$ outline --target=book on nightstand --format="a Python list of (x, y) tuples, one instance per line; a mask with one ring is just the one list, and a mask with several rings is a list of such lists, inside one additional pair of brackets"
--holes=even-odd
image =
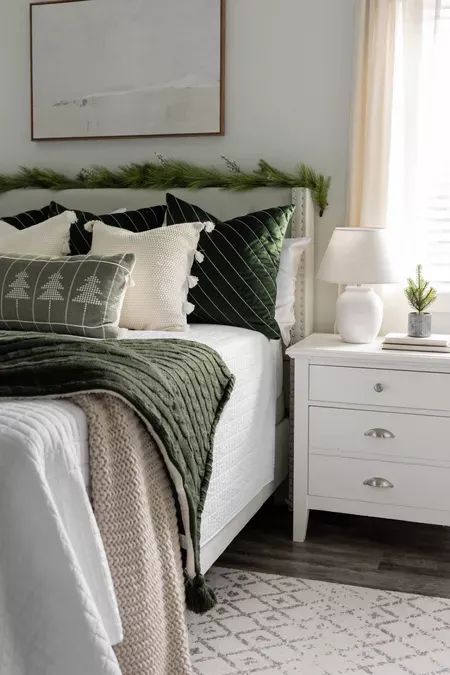
[(433, 334), (425, 338), (421, 338), (411, 337), (406, 334), (398, 333), (390, 333), (386, 335), (381, 348), (385, 350), (402, 351), (412, 351), (435, 352), (450, 353), (450, 335)]

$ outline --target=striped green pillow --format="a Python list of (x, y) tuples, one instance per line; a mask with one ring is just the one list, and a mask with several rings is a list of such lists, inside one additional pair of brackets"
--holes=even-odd
[(0, 254), (0, 329), (50, 332), (97, 338), (118, 337), (120, 316), (123, 302), (135, 262), (135, 254), (122, 254), (108, 257), (99, 255), (64, 257), (57, 258), (53, 257), (12, 254)]
[[(138, 233), (157, 228), (163, 226), (166, 210), (166, 205), (147, 207), (132, 211), (117, 212), (98, 216), (90, 212), (73, 209), (77, 217), (77, 221), (71, 226), (70, 235), (70, 249), (71, 255), (79, 255), (89, 253), (92, 243), (92, 232), (86, 230), (84, 226), (91, 221), (101, 221), (108, 225)], [(58, 215), (68, 210), (65, 207), (55, 202), (51, 202), (49, 206), (49, 211), (51, 216)]]
[(199, 221), (203, 222), (212, 221), (215, 225), (214, 231), (201, 233), (198, 249), (203, 259), (201, 263), (195, 262), (191, 273), (198, 278), (198, 283), (189, 293), (189, 301), (196, 307), (188, 318), (189, 322), (233, 325), (258, 331), (272, 339), (280, 338), (280, 330), (275, 318), (276, 292), (276, 282), (283, 240), (295, 206), (289, 205), (252, 213), (226, 221), (221, 221), (199, 208), (167, 193), (167, 224)]
[(28, 228), (47, 220), (51, 217), (50, 212), (50, 204), (40, 209), (31, 210), (12, 216), (0, 216), (0, 220), (4, 221), (20, 230)]

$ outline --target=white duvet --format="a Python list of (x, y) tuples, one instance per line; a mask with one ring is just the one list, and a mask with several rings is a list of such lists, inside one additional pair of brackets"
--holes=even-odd
[[(84, 413), (69, 401), (0, 402), (0, 675), (119, 675), (120, 671), (111, 646), (122, 640), (120, 619), (112, 583), (102, 543), (85, 487), (88, 470), (87, 428)], [(130, 332), (126, 337), (159, 338), (176, 337), (201, 341), (216, 349), (236, 376), (236, 386), (216, 431), (212, 479), (203, 515), (202, 544), (208, 543), (273, 477), (275, 443), (274, 439), (276, 398), (281, 388), (281, 345), (249, 330), (223, 326), (194, 325), (184, 334)]]

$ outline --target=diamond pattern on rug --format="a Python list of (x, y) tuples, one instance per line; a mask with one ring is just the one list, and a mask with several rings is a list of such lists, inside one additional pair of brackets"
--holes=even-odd
[(193, 664), (195, 675), (295, 675), (438, 675), (450, 673), (450, 600), (325, 582), (214, 567), (207, 577), (218, 596), (218, 605), (205, 615), (189, 614), (188, 620)]

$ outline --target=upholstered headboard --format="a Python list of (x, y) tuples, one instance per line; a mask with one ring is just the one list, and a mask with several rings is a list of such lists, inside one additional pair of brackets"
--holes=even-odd
[[(314, 283), (314, 208), (309, 191), (302, 188), (289, 189), (281, 188), (260, 188), (242, 192), (231, 192), (216, 188), (208, 188), (195, 191), (180, 189), (170, 191), (183, 199), (197, 204), (202, 208), (223, 219), (229, 218), (253, 211), (291, 203), (295, 203), (297, 207), (291, 224), (290, 236), (311, 236), (312, 242), (303, 256), (299, 272), (296, 299), (296, 322), (293, 338), (297, 340), (311, 333), (313, 325)], [(165, 203), (165, 191), (154, 190), (112, 189), (75, 189), (56, 192), (42, 189), (13, 190), (0, 195), (0, 217), (11, 215), (31, 209), (40, 208), (54, 200), (72, 209), (85, 210), (100, 214), (124, 207), (128, 210)]]

